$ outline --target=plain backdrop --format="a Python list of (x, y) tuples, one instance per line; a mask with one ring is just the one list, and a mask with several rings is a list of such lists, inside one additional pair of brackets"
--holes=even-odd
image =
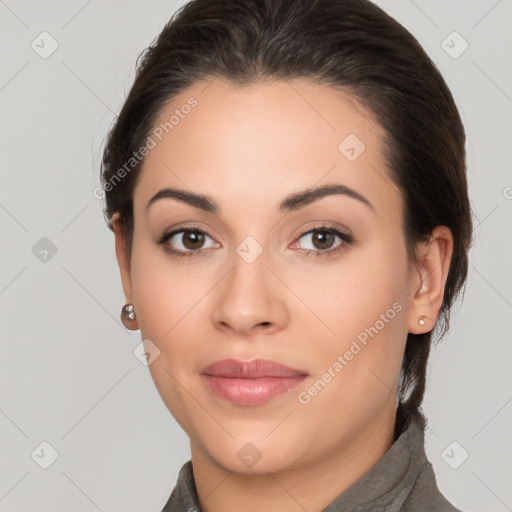
[[(175, 484), (179, 469), (190, 457), (188, 439), (161, 401), (146, 366), (133, 354), (141, 340), (140, 331), (126, 331), (118, 317), (124, 300), (114, 249), (114, 237), (105, 225), (101, 202), (93, 194), (99, 183), (100, 153), (105, 136), (132, 83), (137, 55), (152, 41), (181, 2), (120, 0), (27, 1), (0, 0), (0, 39), (2, 48), (0, 72), (1, 159), (0, 176), (0, 350), (0, 511), (160, 511)], [(377, 3), (409, 29), (419, 40), (443, 74), (454, 95), (467, 130), (468, 174), (476, 227), (465, 299), (454, 308), (451, 330), (432, 355), (424, 407), (430, 427), (426, 434), (427, 454), (434, 467), (440, 490), (457, 506), (466, 511), (504, 512), (512, 509), (512, 445), (510, 437), (512, 422), (511, 344), (512, 282), (510, 267), (512, 251), (512, 179), (511, 170), (512, 72), (510, 67), (512, 12), (511, 0), (381, 0)]]

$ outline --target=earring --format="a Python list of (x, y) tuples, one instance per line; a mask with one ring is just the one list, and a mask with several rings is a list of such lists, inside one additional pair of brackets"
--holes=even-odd
[(121, 314), (122, 318), (122, 320), (124, 319), (129, 321), (133, 321), (135, 318), (134, 306), (131, 304), (127, 304), (123, 306)]
[(423, 321), (423, 317), (418, 320), (419, 325), (423, 327), (426, 323), (424, 319)]

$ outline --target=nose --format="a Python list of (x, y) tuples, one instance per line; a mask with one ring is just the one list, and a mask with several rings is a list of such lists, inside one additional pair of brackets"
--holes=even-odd
[(250, 337), (257, 334), (271, 334), (277, 332), (285, 327), (289, 320), (285, 294), (286, 290), (275, 274), (275, 270), (271, 271), (267, 265), (267, 259), (264, 251), (255, 261), (249, 263), (237, 254), (234, 255), (233, 267), (215, 289), (214, 304), (212, 311), (212, 321), (217, 329), (241, 337)]

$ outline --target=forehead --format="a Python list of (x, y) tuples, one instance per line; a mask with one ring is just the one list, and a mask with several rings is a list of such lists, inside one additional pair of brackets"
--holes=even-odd
[(176, 187), (216, 198), (221, 207), (232, 205), (239, 213), (240, 209), (254, 209), (256, 202), (262, 206), (272, 203), (278, 204), (288, 193), (328, 182), (336, 182), (356, 190), (366, 197), (378, 208), (398, 199), (398, 191), (391, 181), (382, 155), (383, 133), (373, 116), (345, 93), (305, 79), (281, 80), (240, 87), (221, 78), (210, 81), (195, 83), (174, 98), (162, 109), (150, 135), (154, 143), (144, 160), (134, 197), (135, 209), (142, 208), (157, 191), (165, 187)]

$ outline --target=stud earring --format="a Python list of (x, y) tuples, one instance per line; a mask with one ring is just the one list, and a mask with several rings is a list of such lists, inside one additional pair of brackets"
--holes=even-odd
[(134, 306), (131, 304), (127, 304), (123, 306), (121, 314), (122, 318), (128, 321), (133, 321), (135, 318)]
[(423, 317), (418, 320), (419, 325), (423, 327), (426, 323), (424, 319), (423, 318)]

